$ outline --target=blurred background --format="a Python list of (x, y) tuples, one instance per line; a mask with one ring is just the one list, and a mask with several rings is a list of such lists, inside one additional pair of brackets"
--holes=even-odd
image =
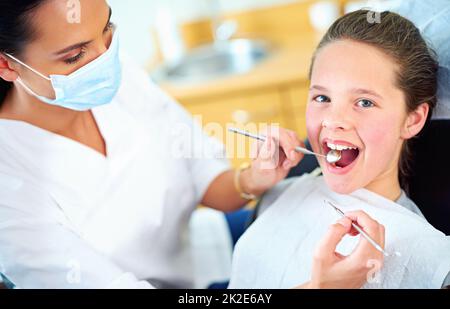
[(373, 7), (389, 0), (369, 1), (332, 0), (328, 1), (308, 0), (137, 0), (130, 1), (108, 0), (113, 9), (113, 21), (117, 23), (123, 50), (148, 71), (150, 77), (200, 121), (208, 134), (216, 137), (226, 144), (228, 155), (235, 167), (247, 159), (249, 151), (238, 150), (230, 139), (235, 137), (225, 134), (227, 126), (235, 126), (255, 132), (263, 125), (276, 124), (296, 131), (301, 138), (307, 137), (304, 118), (308, 88), (308, 72), (312, 55), (315, 47), (323, 34), (333, 21), (346, 12), (361, 8)]

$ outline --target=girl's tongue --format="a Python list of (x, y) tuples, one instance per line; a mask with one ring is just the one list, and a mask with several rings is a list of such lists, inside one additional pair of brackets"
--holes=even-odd
[(337, 163), (336, 161), (335, 165), (342, 168), (347, 166), (351, 164), (358, 156), (359, 154), (359, 150), (357, 149), (347, 149), (341, 151), (341, 158)]

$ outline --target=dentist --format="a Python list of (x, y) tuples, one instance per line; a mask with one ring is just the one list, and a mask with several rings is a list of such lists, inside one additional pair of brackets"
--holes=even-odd
[[(221, 211), (233, 211), (245, 205), (251, 197), (260, 195), (286, 177), (290, 168), (298, 164), (302, 157), (293, 150), (300, 142), (292, 131), (281, 129), (278, 135), (261, 146), (252, 166), (233, 171), (224, 159), (222, 146), (204, 134), (187, 113), (149, 81), (147, 75), (119, 56), (119, 42), (110, 19), (111, 11), (105, 0), (81, 0), (81, 23), (67, 22), (67, 0), (1, 0), (0, 5), (0, 272), (19, 288), (113, 288), (192, 287), (192, 280), (189, 248), (186, 238), (189, 217), (199, 203)], [(351, 232), (348, 219), (331, 227), (317, 254), (321, 263), (313, 275), (313, 282), (304, 283), (303, 287), (361, 287), (366, 274), (360, 267), (373, 248), (363, 246), (351, 258), (351, 263), (333, 253), (339, 239)], [(384, 239), (379, 224), (361, 214), (361, 224), (370, 226), (378, 243)], [(276, 157), (279, 149), (281, 154), (278, 164), (271, 169), (261, 168)]]

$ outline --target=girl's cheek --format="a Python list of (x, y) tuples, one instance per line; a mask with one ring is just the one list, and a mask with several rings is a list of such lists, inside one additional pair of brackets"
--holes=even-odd
[(365, 145), (366, 149), (375, 149), (379, 148), (382, 149), (383, 144), (386, 139), (389, 130), (385, 130), (385, 128), (381, 127), (374, 127), (371, 129), (367, 129), (359, 130), (358, 132)]
[(306, 110), (305, 118), (306, 120), (306, 126), (308, 130), (316, 131), (320, 129), (322, 122), (322, 116), (319, 110), (310, 104), (308, 104)]
[[(322, 118), (319, 112), (315, 109), (309, 105), (308, 104), (306, 111), (306, 125), (308, 138), (313, 147), (313, 148), (318, 147), (317, 142), (319, 139), (320, 130), (322, 125)], [(316, 151), (319, 149), (315, 149)]]
[(371, 118), (367, 117), (364, 121), (364, 125), (360, 126), (357, 130), (363, 142), (368, 153), (366, 154), (372, 157), (385, 157), (384, 153), (391, 153), (392, 149), (394, 149), (396, 144), (395, 140), (398, 140), (399, 132), (399, 126), (396, 120), (396, 118), (385, 114), (383, 117), (377, 117)]

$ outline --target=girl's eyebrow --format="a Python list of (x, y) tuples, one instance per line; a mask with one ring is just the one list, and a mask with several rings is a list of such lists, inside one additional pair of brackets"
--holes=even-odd
[(328, 89), (322, 86), (318, 85), (314, 85), (310, 87), (310, 90), (316, 89), (317, 90), (324, 91), (328, 91)]
[[(372, 90), (361, 88), (353, 88), (349, 91), (358, 94), (366, 94), (374, 96), (380, 99), (383, 99), (383, 97), (379, 94), (376, 92)], [(319, 85), (314, 85), (310, 87), (310, 90), (314, 90), (325, 91), (329, 91), (327, 88)]]
[(352, 88), (351, 91), (358, 94), (368, 94), (380, 98), (378, 99), (383, 99), (383, 97), (375, 91), (362, 88)]

